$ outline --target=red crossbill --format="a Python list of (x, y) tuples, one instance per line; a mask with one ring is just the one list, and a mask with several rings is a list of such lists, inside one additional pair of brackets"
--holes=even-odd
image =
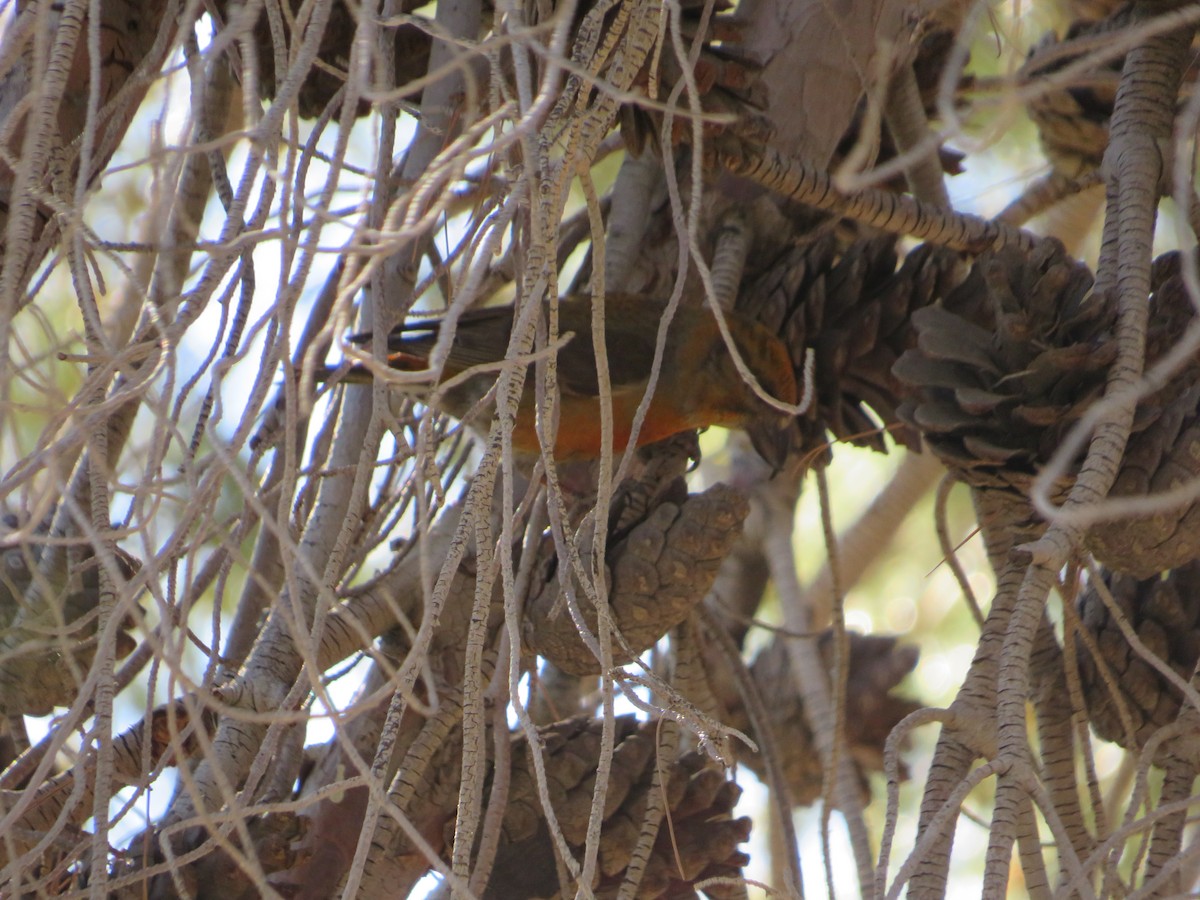
[[(670, 323), (657, 385), (635, 444), (641, 446), (682, 432), (713, 425), (734, 428), (775, 420), (783, 429), (790, 417), (759, 398), (739, 374), (712, 313), (707, 307), (680, 307)], [(581, 296), (559, 300), (559, 332), (574, 335), (558, 352), (559, 424), (553, 457), (559, 462), (595, 459), (601, 454), (600, 392), (591, 332), (592, 300)], [(658, 325), (664, 311), (663, 303), (633, 295), (609, 294), (605, 301), (605, 334), (611, 386), (614, 448), (618, 453), (628, 446), (634, 415), (644, 396), (653, 362)], [(513, 322), (512, 306), (475, 309), (462, 314), (441, 376), (444, 382), (480, 364), (493, 367), (444, 390), (435, 402), (438, 408), (458, 418), (468, 417), (496, 382), (495, 364), (505, 359)], [(788, 404), (797, 403), (796, 374), (784, 343), (760, 324), (733, 313), (725, 313), (729, 329), (742, 358), (768, 394)], [(426, 370), (441, 326), (440, 318), (408, 320), (395, 328), (388, 337), (389, 366), (406, 371)], [(520, 454), (539, 454), (534, 378), (526, 380), (512, 432), (513, 449)], [(368, 382), (372, 376), (367, 368), (355, 365), (344, 375), (347, 381)], [(494, 405), (483, 408), (468, 424), (487, 429)], [(430, 385), (417, 383), (404, 390), (415, 396), (429, 395)], [(371, 334), (352, 336), (351, 343), (369, 344)], [(317, 377), (325, 381), (334, 370), (324, 370)]]

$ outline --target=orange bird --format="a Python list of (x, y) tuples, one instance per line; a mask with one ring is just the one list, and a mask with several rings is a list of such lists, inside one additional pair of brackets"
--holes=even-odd
[[(657, 385), (636, 442), (638, 447), (682, 432), (714, 425), (735, 428), (773, 420), (784, 428), (792, 419), (759, 398), (739, 374), (708, 307), (679, 307), (670, 325)], [(599, 385), (591, 333), (592, 302), (589, 295), (559, 300), (559, 332), (575, 334), (558, 352), (559, 426), (553, 456), (559, 462), (595, 459), (602, 453)], [(628, 446), (634, 416), (646, 390), (654, 356), (656, 334), (665, 304), (637, 295), (608, 294), (605, 300), (605, 336), (612, 394), (613, 448), (618, 453)], [(443, 382), (476, 366), (503, 361), (509, 344), (515, 309), (510, 306), (481, 308), (462, 314), (442, 373)], [(733, 313), (725, 313), (730, 331), (742, 358), (767, 393), (788, 404), (797, 403), (796, 373), (784, 343), (760, 324)], [(412, 319), (397, 326), (388, 336), (388, 365), (399, 370), (420, 371), (426, 369), (442, 323), (440, 318)], [(470, 376), (439, 396), (437, 407), (461, 420), (469, 416), (494, 385), (498, 376), (494, 369)], [(525, 381), (512, 435), (514, 451), (524, 454), (539, 454), (533, 373)], [(369, 382), (372, 376), (367, 368), (354, 365), (344, 376), (350, 382)], [(471, 424), (486, 431), (495, 405), (480, 408)], [(422, 384), (403, 388), (414, 397), (429, 394), (430, 386)], [(355, 344), (368, 344), (372, 336), (368, 332), (349, 338)], [(327, 380), (334, 369), (319, 372), (318, 380)]]

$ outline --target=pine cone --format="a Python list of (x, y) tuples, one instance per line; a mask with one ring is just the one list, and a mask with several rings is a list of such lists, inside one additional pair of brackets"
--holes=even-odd
[[(1100, 659), (1095, 658), (1082, 639), (1076, 638), (1080, 676), (1091, 723), (1099, 736), (1132, 751), (1142, 748), (1155, 731), (1174, 722), (1181, 706), (1181, 694), (1130, 647), (1094, 586), (1087, 587), (1077, 602), (1082, 627), (1093, 635)], [(1126, 575), (1106, 572), (1105, 581), (1123, 614), (1144, 645), (1186, 681), (1191, 678), (1200, 654), (1200, 563), (1192, 563), (1171, 572), (1165, 579), (1156, 578), (1140, 581)], [(1118, 703), (1099, 671), (1102, 664), (1106, 667), (1131, 720), (1132, 734), (1123, 723)]]
[[(728, 16), (712, 16), (695, 70), (695, 79), (709, 111), (738, 114), (743, 104), (762, 106), (762, 96), (751, 75), (753, 64), (732, 52), (730, 38), (736, 36), (736, 27)], [(299, 114), (305, 118), (318, 118), (345, 86), (352, 46), (358, 31), (357, 13), (353, 4), (333, 3), (318, 49), (318, 63), (309, 70), (296, 98)], [(432, 39), (429, 30), (412, 21), (389, 26), (394, 36), (395, 84), (403, 87), (427, 75)], [(258, 86), (264, 98), (274, 99), (279, 78), (275, 70), (276, 48), (266, 12), (260, 13), (252, 33), (258, 60)], [(622, 108), (622, 131), (636, 156), (644, 145), (657, 147), (658, 116), (627, 103)], [(654, 78), (658, 100), (665, 98), (682, 75), (673, 51), (668, 47), (658, 59), (660, 67)], [(559, 5), (551, 0), (526, 0), (524, 14), (527, 28), (553, 23)], [(686, 0), (681, 5), (684, 45), (691, 46), (706, 4), (700, 0)], [(291, 30), (302, 4), (297, 0), (290, 0), (288, 14), (283, 16), (285, 41), (297, 42)], [(216, 10), (226, 23), (239, 13), (238, 4), (217, 0)], [(574, 32), (596, 4), (583, 2), (575, 8)], [(404, 0), (397, 11), (412, 15), (422, 4), (413, 0)], [(354, 114), (361, 118), (372, 110), (370, 101), (360, 100)], [(642, 89), (651, 83), (649, 64), (637, 80)], [(732, 7), (728, 0), (719, 0), (712, 11), (719, 14)], [(690, 127), (681, 118), (675, 126), (681, 137)], [(409, 102), (420, 102), (420, 91), (407, 95)], [(484, 16), (495, 15), (491, 4), (485, 4)], [(610, 9), (604, 28), (615, 18)]]
[[(869, 796), (868, 772), (882, 770), (884, 745), (891, 730), (906, 716), (922, 705), (891, 693), (917, 664), (917, 650), (911, 645), (899, 644), (895, 637), (849, 633), (849, 671), (845, 715), (846, 739), (864, 797)], [(793, 804), (810, 805), (821, 797), (825, 772), (805, 713), (803, 700), (796, 692), (795, 679), (782, 638), (777, 638), (755, 658), (750, 670), (761, 694), (768, 699), (767, 711)], [(730, 724), (744, 731), (750, 728), (749, 720), (730, 683), (722, 693), (731, 714)], [(762, 779), (766, 776), (762, 756), (738, 750), (741, 760)], [(827, 668), (833, 665), (832, 631), (822, 635), (821, 650)]]
[[(685, 618), (705, 596), (721, 563), (741, 533), (741, 525), (749, 510), (746, 499), (734, 488), (719, 483), (701, 494), (686, 495), (677, 502), (663, 501), (649, 511), (644, 520), (613, 541), (608, 552), (610, 603), (612, 619), (635, 654), (649, 648), (665, 633)], [(562, 596), (562, 568), (545, 578), (543, 588), (527, 602), (523, 627), (524, 649), (547, 659), (564, 671), (576, 675), (598, 674), (599, 662), (581, 638)], [(575, 594), (591, 633), (597, 634), (597, 618), (583, 591), (577, 587)], [(592, 541), (585, 536), (579, 541), (585, 569), (590, 569)], [(620, 648), (614, 645), (615, 664), (622, 665), (630, 661)], [(547, 542), (547, 566), (558, 566), (551, 543)]]
[[(1173, 376), (1164, 388), (1139, 403), (1139, 423), (1144, 429), (1132, 436), (1109, 498), (1165, 494), (1200, 477), (1200, 366), (1195, 362)], [(1200, 558), (1200, 502), (1147, 516), (1125, 517), (1091, 526), (1087, 536), (1087, 548), (1107, 567), (1144, 579)], [(1152, 277), (1156, 287), (1152, 300), (1152, 321), (1147, 343), (1147, 357), (1153, 360), (1164, 354), (1180, 337), (1195, 314), (1182, 279), (1179, 255), (1171, 252), (1156, 260)]]
[[(1012, 249), (981, 257), (965, 281), (946, 296), (942, 303), (913, 313), (918, 347), (903, 354), (894, 373), (913, 388), (899, 415), (921, 431), (931, 448), (962, 480), (979, 489), (1007, 489), (1026, 497), (1037, 471), (1048, 462), (1086, 409), (1103, 393), (1110, 363), (1116, 358), (1113, 302), (1090, 292), (1092, 277), (1084, 265), (1070, 260), (1056, 242), (1046, 241), (1028, 255)], [(1114, 495), (1144, 494), (1148, 488), (1167, 489), (1197, 468), (1190, 456), (1198, 398), (1194, 390), (1200, 370), (1195, 362), (1138, 404), (1129, 451), (1122, 465)], [(1089, 544), (1103, 562), (1144, 576), (1200, 556), (1200, 541), (1193, 538), (1192, 515), (1200, 522), (1200, 511), (1185, 509), (1173, 513), (1097, 525), (1089, 537)], [(1169, 253), (1155, 262), (1152, 272), (1151, 322), (1145, 347), (1148, 367), (1178, 341), (1194, 315), (1179, 273), (1179, 257)], [(1070, 472), (1056, 488), (1064, 493), (1074, 476)]]
[[(693, 71), (693, 76), (704, 111), (712, 116), (734, 121), (739, 134), (766, 139), (770, 130), (758, 112), (766, 103), (765, 90), (758, 80), (756, 64), (740, 51), (740, 22), (733, 16), (723, 14), (734, 8), (730, 0), (718, 0), (713, 7)], [(621, 134), (627, 149), (633, 156), (639, 156), (647, 149), (656, 154), (661, 150), (660, 138), (663, 116), (658, 110), (633, 103), (622, 104), (619, 116)], [(655, 90), (654, 100), (661, 102), (670, 96), (676, 84), (683, 80), (683, 70), (669, 41), (657, 58), (658, 68), (654, 73), (648, 63), (637, 79), (635, 88), (642, 91)], [(705, 0), (685, 0), (680, 4), (681, 30), (685, 46), (692, 46), (699, 31), (706, 4)], [(676, 115), (672, 122), (672, 143), (691, 143), (693, 125), (687, 117)], [(723, 133), (728, 126), (709, 121), (704, 124), (705, 135), (711, 137)]]
[[(1019, 75), (1027, 89), (1033, 88), (1026, 108), (1038, 130), (1043, 152), (1057, 171), (1071, 178), (1099, 169), (1108, 144), (1109, 124), (1124, 63), (1123, 56), (1100, 63), (1096, 68), (1077, 74), (1071, 82), (1039, 90), (1039, 80), (1052, 78), (1065, 68), (1091, 53), (1101, 44), (1136, 26), (1134, 4), (1089, 1), (1074, 4), (1082, 18), (1071, 24), (1062, 42), (1052, 33), (1046, 34), (1031, 51)], [(1183, 76), (1188, 83), (1195, 79), (1195, 73), (1190, 66)], [(1175, 6), (1173, 2), (1162, 3), (1163, 12)], [(1137, 4), (1149, 13), (1149, 3)]]
[[(330, 6), (328, 19), (320, 40), (317, 63), (308, 72), (299, 90), (296, 101), (299, 113), (303, 118), (318, 118), (345, 86), (351, 51), (358, 28), (357, 12), (351, 4), (335, 3)], [(396, 85), (405, 85), (426, 75), (432, 41), (428, 32), (414, 23), (406, 22), (392, 27), (396, 69), (394, 77)], [(288, 73), (277, 73), (275, 68), (276, 50), (267, 12), (261, 10), (254, 27), (253, 38), (257, 54), (258, 87), (263, 98), (275, 98), (278, 81)], [(285, 42), (299, 43), (307, 35), (295, 36), (291, 30), (303, 5), (297, 0), (290, 0), (288, 12), (282, 16)], [(240, 15), (243, 4), (222, 0), (216, 0), (216, 11), (225, 23)], [(414, 0), (404, 0), (397, 11), (401, 13), (411, 13), (422, 5)], [(360, 99), (355, 112), (356, 116), (366, 116), (373, 108), (368, 101)], [(419, 102), (419, 94), (405, 98), (412, 102)], [(288, 48), (283, 49), (286, 60)]]
[[(1100, 167), (1108, 143), (1110, 119), (1124, 58), (1117, 58), (1077, 77), (1075, 82), (1033, 92), (1026, 108), (1037, 129), (1044, 154), (1057, 171), (1070, 177), (1077, 177)], [(1071, 25), (1064, 40), (1060, 41), (1053, 32), (1046, 34), (1032, 50), (1020, 73), (1023, 84), (1036, 87), (1039, 80), (1049, 78), (1084, 55), (1085, 51), (1069, 52), (1071, 42), (1089, 40), (1128, 26), (1130, 18), (1128, 6), (1105, 21), (1080, 21)]]
[(1110, 303), (1091, 295), (1092, 276), (1085, 266), (1070, 260), (1057, 242), (1045, 241), (1027, 255), (1014, 249), (980, 257), (965, 281), (947, 295), (941, 304), (920, 309), (912, 317), (918, 335), (916, 347), (905, 352), (893, 372), (913, 389), (898, 412), (901, 418), (920, 430), (932, 450), (961, 478), (977, 488), (1010, 488), (1025, 496), (1039, 467), (1048, 460), (1081, 413), (1103, 390), (1107, 369), (1117, 353), (1110, 329), (1115, 315)]
[[(730, 816), (741, 790), (703, 757), (692, 752), (666, 766), (666, 799), (673, 830), (662, 824), (637, 894), (639, 898), (695, 897), (691, 884), (720, 875), (736, 876), (749, 859), (736, 846), (749, 839), (750, 819)], [(617, 743), (605, 808), (599, 858), (599, 883), (594, 886), (597, 898), (615, 897), (629, 867), (647, 809), (656, 765), (657, 722), (639, 722), (627, 715), (617, 719)], [(496, 864), (485, 897), (508, 898), (558, 895), (559, 885), (553, 850), (524, 736), (514, 737), (513, 767), (509, 797)], [(567, 843), (577, 848), (584, 844), (600, 749), (601, 727), (599, 720), (577, 717), (540, 730), (550, 799)]]
[[(738, 309), (781, 334), (791, 348), (798, 378), (803, 376), (807, 351), (812, 348), (815, 359), (815, 402), (804, 417), (798, 418), (787, 438), (790, 452), (808, 455), (826, 449), (828, 437), (885, 452), (884, 432), (890, 432), (896, 442), (915, 450), (919, 445), (918, 433), (899, 422), (896, 412), (903, 388), (891, 370), (896, 360), (913, 341), (909, 317), (940, 294), (957, 264), (956, 256), (927, 245), (910, 252), (897, 272), (896, 240), (890, 235), (859, 241), (840, 253), (835, 236), (826, 235), (808, 246), (793, 248), (740, 296)], [(776, 439), (764, 430), (749, 429), (752, 441)]]

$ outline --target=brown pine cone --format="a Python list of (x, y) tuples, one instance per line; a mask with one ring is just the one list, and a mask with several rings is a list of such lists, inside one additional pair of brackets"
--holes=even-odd
[[(750, 509), (743, 495), (729, 485), (717, 484), (704, 492), (661, 502), (647, 513), (646, 518), (611, 543), (607, 556), (610, 611), (614, 622), (635, 654), (646, 650), (675, 625), (682, 621), (706, 595), (721, 563), (741, 533), (741, 525)], [(561, 580), (564, 575), (550, 541), (546, 545), (546, 565), (555, 569), (544, 578), (542, 589), (527, 602), (523, 626), (524, 649), (545, 658), (567, 673), (581, 676), (599, 674), (599, 661), (583, 641), (566, 606)], [(582, 589), (574, 592), (592, 635), (597, 634), (597, 617)], [(584, 568), (590, 570), (592, 540), (580, 540)], [(614, 646), (615, 664), (622, 665), (630, 661), (619, 646)]]
[[(1150, 494), (1163, 495), (1200, 477), (1200, 384), (1194, 384), (1164, 410), (1152, 427), (1132, 436), (1115, 483), (1109, 494), (1110, 499)], [(1107, 567), (1140, 578), (1148, 578), (1200, 558), (1200, 503), (1194, 503), (1146, 516), (1123, 517), (1090, 526), (1085, 544), (1095, 557)]]
[[(632, 860), (648, 805), (656, 764), (667, 773), (665, 794), (673, 831), (662, 824), (636, 896), (640, 898), (696, 897), (692, 884), (719, 875), (736, 876), (749, 859), (736, 847), (749, 838), (750, 822), (748, 818), (733, 819), (731, 813), (741, 791), (704, 757), (691, 752), (672, 762), (656, 761), (658, 722), (642, 722), (628, 716), (617, 718), (617, 744), (603, 818), (596, 897), (614, 898)], [(523, 736), (513, 737), (513, 767), (509, 797), (496, 863), (485, 898), (558, 897), (558, 875), (546, 819), (540, 804), (532, 765)], [(550, 799), (563, 835), (574, 849), (584, 845), (600, 747), (601, 721), (578, 716), (540, 730)]]
[[(757, 113), (766, 103), (765, 90), (757, 78), (757, 65), (739, 50), (740, 22), (732, 15), (723, 15), (734, 7), (730, 0), (718, 0), (713, 7), (692, 74), (705, 112), (734, 122), (739, 134), (765, 139), (768, 134), (765, 123)], [(660, 136), (663, 119), (661, 111), (634, 103), (624, 103), (620, 109), (619, 120), (622, 138), (630, 153), (637, 157), (647, 150), (657, 155), (661, 152)], [(652, 73), (649, 61), (635, 82), (635, 90), (647, 93), (654, 91), (652, 99), (660, 103), (666, 100), (683, 77), (683, 70), (669, 40), (657, 58), (658, 70)], [(699, 33), (706, 0), (685, 0), (680, 5), (681, 31), (685, 46), (691, 47)], [(672, 143), (691, 143), (693, 123), (685, 116), (676, 115), (672, 122)], [(729, 126), (710, 121), (704, 124), (705, 135), (711, 137), (723, 133)]]
[[(729, 16), (712, 15), (694, 74), (708, 111), (738, 115), (743, 108), (762, 106), (762, 95), (752, 76), (753, 64), (734, 53), (736, 26)], [(301, 117), (318, 118), (345, 85), (352, 46), (359, 28), (355, 10), (350, 4), (334, 3), (321, 38), (317, 64), (310, 69), (298, 92), (297, 105)], [(394, 34), (395, 84), (401, 87), (426, 76), (432, 42), (429, 31), (414, 22), (403, 22), (388, 29)], [(257, 55), (259, 87), (264, 98), (274, 98), (279, 80), (275, 68), (276, 51), (267, 14), (263, 12), (255, 22), (254, 39)], [(645, 146), (657, 147), (659, 115), (627, 103), (621, 109), (622, 132), (635, 155)], [(673, 51), (668, 46), (658, 58), (659, 70), (652, 80), (648, 64), (636, 82), (644, 90), (654, 80), (660, 102), (683, 76)], [(686, 47), (690, 47), (699, 29), (704, 0), (686, 0), (681, 5), (681, 28)], [(556, 12), (554, 0), (526, 0), (524, 26), (531, 27), (552, 22)], [(290, 29), (301, 6), (299, 0), (290, 0), (290, 12), (283, 16), (285, 40), (297, 42)], [(235, 3), (218, 0), (216, 10), (227, 21), (238, 14)], [(597, 4), (584, 2), (576, 7), (574, 30), (578, 32), (582, 20)], [(407, 0), (397, 10), (404, 14), (412, 14), (423, 4)], [(372, 109), (370, 102), (361, 99), (355, 111), (360, 118)], [(728, 0), (718, 0), (711, 12), (720, 14), (732, 7)], [(675, 125), (680, 137), (687, 137), (689, 125), (681, 118)], [(420, 91), (406, 96), (408, 102), (420, 102)], [(490, 4), (485, 4), (485, 17), (495, 14)], [(602, 30), (615, 18), (610, 10)]]
[(1010, 488), (1025, 496), (1037, 471), (1049, 459), (1075, 421), (1103, 390), (1107, 369), (1117, 353), (1110, 329), (1115, 315), (1110, 303), (1091, 295), (1092, 276), (1085, 266), (1070, 259), (1057, 242), (1045, 241), (1027, 255), (1014, 249), (980, 257), (965, 281), (949, 293), (940, 304), (913, 313), (918, 345), (901, 356), (893, 372), (912, 389), (899, 411), (900, 417), (921, 432), (929, 446), (961, 479), (978, 488)]
[[(1009, 250), (980, 257), (967, 279), (938, 304), (913, 313), (918, 346), (904, 354), (893, 371), (913, 389), (899, 411), (901, 418), (920, 429), (931, 449), (963, 480), (976, 488), (1013, 490), (1025, 497), (1039, 469), (1047, 463), (1086, 409), (1100, 397), (1117, 350), (1112, 330), (1116, 315), (1111, 301), (1090, 292), (1092, 278), (1086, 267), (1068, 258), (1056, 242), (1046, 241), (1026, 256), (1021, 251)], [(1197, 401), (1194, 391), (1200, 369), (1195, 363), (1139, 402), (1129, 449), (1113, 495), (1143, 494), (1152, 487), (1163, 491), (1190, 474), (1197, 464), (1189, 458)], [(1097, 525), (1088, 541), (1103, 562), (1144, 575), (1180, 564), (1200, 554), (1188, 523), (1200, 513), (1187, 509), (1160, 516)], [(1179, 273), (1179, 257), (1169, 253), (1155, 262), (1152, 274), (1151, 321), (1145, 347), (1148, 367), (1178, 341), (1194, 315)], [(1057, 488), (1067, 490), (1073, 472)]]
[[(1038, 81), (1056, 78), (1063, 69), (1096, 51), (1097, 46), (1136, 26), (1134, 4), (1089, 0), (1077, 4), (1081, 18), (1070, 26), (1064, 39), (1060, 41), (1054, 33), (1046, 34), (1032, 50), (1020, 73), (1025, 90), (1030, 91), (1027, 109), (1037, 129), (1044, 154), (1057, 171), (1069, 177), (1077, 177), (1100, 168), (1108, 142), (1109, 124), (1124, 63), (1123, 56), (1108, 60), (1089, 70), (1076, 74), (1070, 82), (1043, 86)], [(1190, 66), (1183, 76), (1188, 83), (1194, 80), (1195, 73)], [(1162, 3), (1163, 13), (1177, 4)], [(1138, 4), (1146, 13), (1151, 3)]]
[[(1108, 143), (1109, 125), (1123, 61), (1118, 58), (1076, 77), (1073, 82), (1035, 91), (1027, 105), (1027, 110), (1037, 129), (1043, 152), (1056, 171), (1073, 178), (1099, 168)], [(1085, 51), (1070, 52), (1070, 43), (1088, 41), (1128, 26), (1130, 18), (1128, 5), (1104, 21), (1080, 21), (1072, 24), (1062, 42), (1053, 32), (1047, 33), (1031, 51), (1020, 73), (1023, 85), (1037, 89), (1039, 80), (1052, 78), (1062, 69), (1084, 55)]]
[[(1194, 363), (1172, 376), (1167, 386), (1139, 403), (1139, 423), (1143, 429), (1131, 437), (1118, 476), (1108, 496), (1112, 498), (1165, 494), (1200, 477), (1200, 365)], [(1092, 526), (1087, 535), (1087, 547), (1105, 566), (1143, 579), (1200, 558), (1200, 502), (1146, 516), (1124, 517)], [(1147, 357), (1152, 360), (1164, 354), (1182, 336), (1194, 313), (1181, 276), (1179, 255), (1171, 252), (1155, 261), (1153, 275), (1152, 320), (1147, 342)]]
[[(1142, 748), (1153, 732), (1174, 722), (1181, 706), (1181, 694), (1130, 647), (1095, 588), (1089, 585), (1077, 602), (1082, 627), (1092, 634), (1100, 659), (1096, 659), (1080, 637), (1076, 639), (1080, 675), (1091, 724), (1099, 736), (1133, 751)], [(1141, 581), (1126, 575), (1106, 572), (1105, 581), (1124, 616), (1143, 644), (1186, 681), (1191, 678), (1200, 654), (1200, 563), (1191, 563), (1171, 572), (1164, 580), (1157, 577)], [(1131, 734), (1123, 723), (1117, 700), (1099, 672), (1101, 664), (1105, 665), (1130, 717)]]
[[(956, 256), (927, 245), (910, 252), (897, 272), (896, 240), (889, 235), (858, 241), (842, 252), (834, 235), (825, 235), (807, 246), (793, 248), (739, 297), (738, 309), (781, 334), (790, 347), (798, 376), (803, 376), (807, 351), (814, 351), (815, 402), (805, 416), (797, 419), (786, 439), (791, 452), (807, 456), (827, 449), (829, 437), (886, 452), (885, 432), (891, 433), (896, 442), (913, 449), (919, 446), (918, 434), (899, 420), (896, 413), (903, 387), (892, 373), (893, 363), (914, 341), (909, 317), (944, 291), (958, 263)], [(750, 437), (754, 442), (776, 439), (764, 430), (750, 429)]]
[[(305, 118), (317, 118), (345, 86), (353, 43), (358, 29), (357, 12), (351, 4), (335, 3), (330, 5), (329, 16), (320, 40), (317, 62), (308, 72), (298, 92), (297, 103), (299, 114)], [(394, 76), (396, 85), (404, 85), (426, 75), (432, 41), (428, 32), (415, 24), (406, 22), (393, 27), (396, 70)], [(288, 73), (276, 73), (276, 50), (267, 12), (261, 10), (252, 33), (257, 57), (258, 86), (263, 98), (274, 99), (278, 81)], [(289, 10), (282, 16), (284, 40), (296, 44), (307, 36), (294, 36), (292, 28), (303, 5), (299, 0), (289, 0)], [(223, 0), (217, 0), (215, 10), (226, 24), (241, 14), (241, 4)], [(404, 0), (397, 11), (408, 15), (421, 6), (420, 1)], [(360, 117), (368, 114), (372, 107), (368, 101), (360, 100), (355, 114)], [(419, 94), (405, 97), (411, 102), (419, 101)], [(288, 47), (283, 47), (284, 60), (288, 60)]]
[[(867, 773), (882, 770), (884, 744), (892, 729), (908, 714), (920, 708), (921, 704), (891, 693), (915, 667), (918, 655), (915, 646), (899, 643), (895, 637), (850, 633), (845, 720), (846, 739), (864, 797), (869, 795)], [(767, 699), (767, 711), (793, 804), (810, 805), (820, 798), (824, 781), (823, 766), (806, 717), (803, 700), (796, 692), (795, 680), (784, 644), (786, 637), (779, 637), (758, 655), (750, 668), (762, 696)], [(730, 712), (730, 724), (748, 733), (751, 725), (729, 678), (722, 684), (715, 684)], [(739, 758), (761, 778), (765, 778), (764, 759), (738, 746)], [(821, 650), (826, 666), (833, 666), (832, 631), (822, 635)]]

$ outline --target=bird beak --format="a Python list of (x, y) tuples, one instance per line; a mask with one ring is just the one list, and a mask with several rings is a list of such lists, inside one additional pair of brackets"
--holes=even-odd
[(775, 473), (784, 468), (792, 452), (795, 438), (794, 417), (789, 416), (781, 417), (772, 416), (759, 422), (751, 424), (746, 430), (752, 445), (756, 451)]

